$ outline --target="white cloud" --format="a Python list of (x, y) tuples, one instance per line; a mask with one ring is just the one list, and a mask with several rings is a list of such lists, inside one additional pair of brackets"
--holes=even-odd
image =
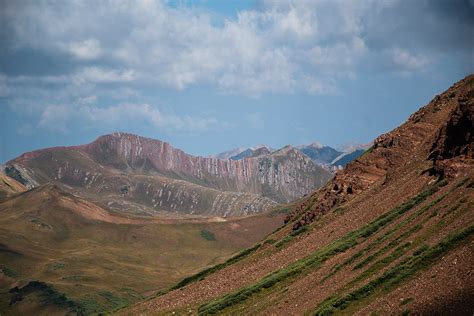
[(73, 106), (65, 104), (51, 104), (46, 106), (42, 111), (38, 127), (54, 131), (69, 132), (68, 126), (72, 126), (76, 123), (80, 122), (83, 127), (90, 128), (105, 127), (103, 126), (115, 127), (125, 124), (135, 123), (136, 124), (146, 124), (154, 128), (161, 128), (168, 131), (175, 132), (200, 132), (212, 129), (226, 128), (226, 122), (219, 122), (215, 117), (206, 117), (180, 116), (168, 113), (164, 113), (156, 107), (146, 103), (141, 104), (127, 103), (101, 107), (96, 105), (86, 104), (77, 104)]
[[(359, 47), (365, 47), (357, 25), (360, 13), (335, 15), (335, 20), (330, 26), (326, 22), (325, 11), (328, 4), (324, 1), (263, 2), (262, 10), (241, 11), (235, 19), (222, 18), (219, 23), (215, 23), (215, 17), (203, 12), (182, 7), (172, 8), (159, 1), (125, 1), (118, 3), (102, 2), (98, 4), (86, 1), (62, 3), (53, 7), (49, 3), (35, 2), (15, 13), (15, 19), (10, 19), (18, 44), (52, 52), (59, 47), (64, 47), (76, 58), (86, 62), (101, 57), (109, 62), (109, 66), (88, 66), (79, 74), (80, 78), (94, 83), (115, 82), (129, 82), (138, 79), (150, 84), (181, 90), (193, 85), (208, 85), (225, 93), (255, 95), (267, 93), (292, 93), (300, 91), (317, 94), (331, 93), (332, 89), (314, 88), (320, 86), (334, 85), (334, 79), (352, 71), (356, 60), (363, 52)], [(344, 35), (327, 45), (327, 39), (334, 33)], [(332, 5), (340, 12), (346, 6), (341, 4)], [(329, 66), (338, 64), (337, 70), (328, 71)], [(104, 68), (125, 69), (120, 71)], [(308, 79), (314, 83), (305, 84)]]
[(2, 97), (6, 97), (9, 95), (10, 91), (10, 90), (7, 85), (7, 77), (5, 76), (0, 75), (0, 98)]
[[(452, 24), (449, 34), (459, 34), (459, 25), (450, 20), (450, 24), (432, 14), (447, 11), (432, 12), (437, 6), (424, 1), (411, 2), (396, 0), (348, 0), (338, 1), (316, 0), (261, 0), (258, 9), (240, 11), (234, 19), (183, 6), (169, 7), (165, 1), (127, 0), (116, 2), (87, 0), (58, 2), (7, 2), (0, 16), (0, 25), (4, 28), (13, 49), (30, 48), (56, 56), (58, 50), (66, 53), (72, 65), (68, 75), (49, 77), (50, 81), (69, 80), (72, 72), (76, 74), (75, 79), (97, 84), (133, 82), (180, 90), (193, 86), (206, 86), (224, 93), (257, 96), (268, 93), (291, 93), (330, 94), (338, 92), (338, 84), (341, 79), (354, 78), (367, 59), (384, 64), (379, 69), (394, 71), (414, 71), (431, 66), (435, 61), (426, 57), (426, 53), (409, 46), (429, 47), (440, 43), (433, 30), (443, 31)], [(407, 42), (405, 25), (409, 25), (415, 41)], [(398, 18), (402, 13), (405, 19), (403, 24)], [(466, 26), (467, 37), (473, 29)], [(455, 45), (443, 45), (440, 51)]]
[(63, 132), (67, 131), (67, 123), (71, 120), (74, 113), (74, 109), (68, 106), (62, 105), (48, 105), (44, 110), (41, 115), (40, 120), (38, 124), (39, 127), (47, 128), (54, 131), (59, 131)]
[(400, 48), (396, 48), (391, 51), (392, 61), (398, 66), (400, 71), (414, 71), (421, 70), (427, 67), (431, 62), (429, 58), (425, 56), (418, 54), (412, 54), (408, 51)]
[(95, 59), (101, 56), (102, 52), (100, 42), (96, 39), (88, 39), (83, 41), (70, 43), (67, 47), (68, 51), (76, 58), (88, 60)]
[(106, 83), (129, 82), (134, 81), (136, 77), (135, 71), (130, 69), (122, 70), (109, 69), (105, 69), (98, 67), (86, 67), (76, 74), (73, 78), (81, 82), (86, 81), (96, 83)]

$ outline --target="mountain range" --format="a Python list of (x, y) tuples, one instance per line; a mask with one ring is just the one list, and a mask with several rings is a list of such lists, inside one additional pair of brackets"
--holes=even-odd
[(330, 173), (316, 164), (298, 149), (288, 146), (271, 153), (267, 152), (248, 159), (230, 160), (192, 156), (161, 141), (125, 133), (114, 133), (100, 137), (92, 143), (78, 146), (49, 148), (26, 153), (6, 163), (4, 172), (29, 188), (48, 183), (55, 183), (62, 186), (65, 190), (117, 211), (139, 214), (184, 215), (218, 215), (223, 216), (252, 214), (268, 210), (280, 203), (285, 203), (301, 197), (312, 190), (325, 184), (330, 177)]
[[(310, 158), (316, 164), (328, 170), (332, 171), (337, 170), (343, 167), (348, 163), (356, 159), (366, 151), (372, 144), (346, 146), (341, 150), (337, 150), (329, 146), (322, 145), (318, 141), (307, 145), (299, 145), (295, 147)], [(240, 160), (242, 159), (271, 154), (275, 149), (265, 145), (258, 145), (248, 148), (242, 147), (223, 152), (213, 156), (220, 159)]]

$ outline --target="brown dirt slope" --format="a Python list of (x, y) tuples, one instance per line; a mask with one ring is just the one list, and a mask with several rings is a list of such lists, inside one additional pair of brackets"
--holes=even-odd
[(26, 191), (26, 187), (12, 178), (2, 174), (0, 174), (0, 199), (8, 198), (9, 197), (15, 194), (20, 193)]
[(372, 148), (337, 174), (327, 185), (296, 205), (286, 219), (286, 225), (268, 236), (247, 254), (223, 266), (218, 266), (208, 273), (203, 273), (165, 293), (120, 311), (123, 315), (167, 314), (173, 312), (180, 314), (299, 314), (399, 314), (403, 313), (472, 315), (474, 311), (474, 276), (473, 272), (474, 252), (474, 161), (473, 152), (474, 74), (460, 81), (411, 116), (403, 125), (377, 138)]

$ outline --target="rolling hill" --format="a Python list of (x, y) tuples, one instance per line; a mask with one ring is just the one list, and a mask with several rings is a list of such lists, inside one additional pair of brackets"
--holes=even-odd
[(341, 171), (326, 185), (296, 204), (285, 219), (286, 225), (271, 234), (241, 257), (225, 266), (218, 266), (203, 272), (148, 300), (121, 310), (120, 315), (172, 314), (277, 314), (281, 315), (294, 314), (329, 315), (334, 314), (374, 315), (400, 314), (449, 315), (471, 315), (474, 310), (474, 247), (474, 74), (452, 86), (414, 114), (401, 126), (377, 138), (371, 148)]
[(201, 217), (190, 217), (177, 219), (130, 215), (108, 210), (88, 201), (66, 192), (54, 184), (45, 184), (28, 191), (18, 186), (18, 190), (7, 198), (0, 198), (0, 310), (2, 315), (62, 315), (70, 313), (81, 315), (109, 311), (137, 301), (172, 285), (183, 278), (226, 259), (259, 240), (283, 223), (284, 213), (277, 211), (243, 218)]

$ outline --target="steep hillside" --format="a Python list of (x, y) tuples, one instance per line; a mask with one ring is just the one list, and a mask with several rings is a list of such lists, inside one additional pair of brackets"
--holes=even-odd
[(415, 314), (471, 315), (474, 311), (474, 158), (473, 146), (474, 74), (453, 86), (411, 116), (408, 121), (391, 132), (378, 137), (371, 148), (340, 172), (325, 186), (296, 205), (286, 219), (286, 225), (268, 236), (246, 255), (226, 266), (218, 266), (202, 273), (166, 293), (121, 311), (125, 315), (167, 313), (228, 314), (310, 314), (314, 315), (347, 314), (366, 315)]
[(229, 215), (245, 215), (269, 210), (278, 203), (284, 203), (300, 197), (327, 182), (331, 174), (313, 163), (309, 158), (296, 149), (281, 150), (276, 153), (242, 160), (225, 160), (192, 156), (163, 142), (130, 134), (115, 133), (100, 137), (92, 143), (80, 146), (51, 148), (27, 153), (7, 163), (6, 173), (20, 182), (30, 187), (51, 182), (62, 184), (64, 189), (113, 209), (132, 213), (176, 215), (180, 214)]
[(81, 314), (111, 310), (133, 302), (172, 285), (179, 280), (208, 266), (221, 262), (233, 254), (252, 244), (283, 223), (283, 216), (279, 211), (256, 216), (237, 219), (210, 218), (162, 219), (127, 215), (113, 212), (63, 191), (55, 185), (47, 184), (0, 201), (0, 314), (5, 315), (63, 315), (69, 312)]

